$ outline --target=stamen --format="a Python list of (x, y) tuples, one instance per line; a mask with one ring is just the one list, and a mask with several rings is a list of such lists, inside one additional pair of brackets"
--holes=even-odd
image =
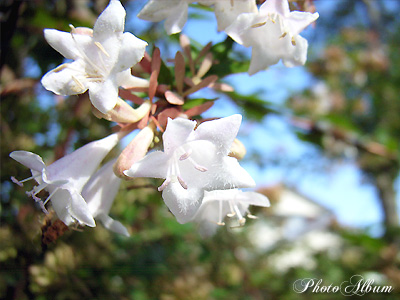
[(49, 214), (49, 213), (45, 207), (43, 202), (42, 201), (38, 201), (40, 202), (37, 202), (42, 210), (45, 214)]
[(216, 224), (220, 226), (225, 226), (225, 223), (223, 222), (217, 222)]
[(232, 0), (230, 2), (232, 8), (234, 5), (234, 0)]
[(58, 188), (57, 188), (51, 193), (50, 194), (43, 203), (43, 205), (46, 205), (47, 203), (56, 192), (57, 192)]
[(195, 169), (200, 170), (198, 171), (204, 172), (208, 171), (208, 169), (204, 167), (199, 165), (195, 165)]
[(83, 84), (74, 76), (73, 75), (71, 76), (74, 81), (81, 89), (81, 90), (85, 90), (85, 88)]
[(25, 193), (27, 194), (25, 195), (32, 197), (35, 201), (36, 202), (42, 202), (41, 198), (37, 197), (33, 192), (34, 191), (30, 191)]
[(22, 182), (17, 180), (14, 176), (11, 176), (11, 181), (21, 187), (23, 187), (23, 183)]
[(28, 181), (37, 177), (40, 177), (41, 175), (41, 173), (40, 173), (36, 175), (35, 175), (20, 181), (18, 180), (13, 176), (10, 177), (12, 178), (10, 178), (12, 182), (22, 187), (24, 182)]
[(257, 23), (252, 25), (251, 28), (257, 28), (262, 26), (266, 24), (268, 22), (264, 21), (266, 22)]
[(179, 160), (182, 161), (187, 159), (192, 153), (192, 149), (190, 148), (189, 150), (182, 155), (180, 156)]
[(235, 216), (236, 214), (233, 212), (230, 213), (229, 214), (228, 212), (227, 217), (231, 218)]
[(287, 34), (287, 32), (284, 32), (280, 37), (280, 39), (284, 38)]
[(71, 24), (69, 24), (69, 26), (71, 29), (71, 34), (75, 33), (76, 32), (76, 28)]
[(240, 226), (244, 226), (246, 222), (246, 219), (245, 218), (241, 218), (239, 221)]
[(170, 178), (167, 178), (163, 183), (162, 185), (158, 187), (158, 191), (160, 191), (160, 192), (164, 190), (170, 182), (171, 181)]
[(101, 43), (97, 42), (94, 42), (94, 43), (107, 57), (111, 57), (110, 56)]
[(258, 219), (258, 217), (249, 213), (247, 215), (248, 218), (253, 219)]
[(185, 189), (187, 189), (188, 188), (186, 183), (184, 181), (180, 176), (177, 176), (177, 178), (181, 186)]
[(293, 46), (296, 46), (296, 42), (293, 36), (291, 42)]

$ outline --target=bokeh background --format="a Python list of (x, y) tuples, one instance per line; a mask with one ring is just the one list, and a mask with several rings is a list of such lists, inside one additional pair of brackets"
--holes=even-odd
[[(110, 213), (128, 227), (132, 237), (126, 238), (109, 232), (99, 225), (95, 228), (73, 228), (49, 237), (49, 230), (53, 225), (25, 194), (25, 189), (11, 183), (10, 177), (25, 178), (30, 172), (7, 156), (14, 150), (32, 151), (50, 162), (91, 141), (108, 135), (112, 130), (109, 122), (93, 117), (87, 95), (63, 98), (44, 90), (40, 83), (42, 74), (63, 62), (63, 57), (49, 46), (43, 38), (43, 28), (52, 28), (69, 31), (68, 24), (91, 27), (108, 2), (95, 0), (53, 1), (48, 0), (14, 1), (5, 0), (0, 3), (1, 37), (1, 182), (0, 239), (0, 298), (11, 299), (325, 299), (340, 298), (340, 294), (312, 293), (297, 294), (292, 287), (297, 278), (321, 278), (324, 285), (337, 285), (357, 274), (374, 281), (374, 285), (389, 285), (395, 288), (390, 294), (365, 294), (362, 299), (398, 299), (400, 292), (399, 170), (400, 112), (400, 18), (400, 2), (395, 0), (340, 0), (292, 1), (292, 9), (313, 10), (313, 4), (321, 16), (316, 23), (302, 34), (310, 41), (307, 66), (289, 69), (280, 64), (251, 77), (246, 74), (250, 51), (233, 43), (222, 33), (217, 33), (213, 12), (201, 7), (192, 7), (184, 32), (191, 38), (194, 56), (211, 40), (214, 59), (226, 63), (214, 65), (209, 71), (234, 87), (236, 91), (223, 94), (210, 91), (200, 93), (196, 97), (219, 98), (204, 117), (221, 117), (240, 112), (245, 118), (238, 136), (249, 151), (241, 163), (256, 179), (258, 191), (270, 197), (271, 209), (251, 209), (259, 220), (249, 220), (244, 228), (222, 227), (213, 237), (202, 237), (194, 224), (179, 225), (168, 211), (156, 189), (159, 181), (142, 179), (124, 183)], [(139, 20), (135, 17), (146, 1), (122, 1), (127, 10), (126, 30), (149, 42), (148, 53), (157, 45), (165, 62), (180, 49), (177, 36), (167, 37), (162, 25)], [(52, 241), (43, 243), (44, 236)]]

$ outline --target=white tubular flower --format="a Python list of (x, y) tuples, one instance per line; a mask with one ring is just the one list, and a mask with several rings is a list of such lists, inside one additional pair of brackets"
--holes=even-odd
[(140, 12), (139, 11), (138, 17), (144, 20), (158, 22), (165, 20), (164, 27), (169, 35), (181, 32), (187, 20), (188, 14), (188, 7), (190, 3), (197, 2), (203, 5), (209, 6), (214, 5), (216, 18), (218, 23), (218, 31), (222, 31), (234, 21), (239, 14), (244, 13), (257, 12), (257, 8), (255, 0), (202, 0), (198, 1), (192, 0), (150, 0)]
[(165, 178), (164, 183), (158, 188), (162, 193), (164, 201), (180, 223), (187, 223), (195, 213), (200, 205), (205, 190), (228, 189), (239, 187), (251, 187), (255, 185), (254, 181), (251, 177), (239, 164), (236, 159), (228, 156), (229, 150), (238, 131), (241, 121), (241, 115), (234, 115), (225, 118), (201, 123), (195, 131), (196, 122), (181, 118), (168, 121), (166, 130), (163, 136), (164, 151), (156, 151), (149, 154), (139, 161), (133, 164), (124, 174), (131, 177), (144, 177)]
[(113, 219), (109, 216), (110, 209), (120, 187), (121, 179), (114, 175), (113, 168), (113, 164), (115, 163), (116, 159), (107, 163), (98, 170), (90, 179), (84, 187), (82, 191), (82, 196), (87, 203), (90, 212), (95, 219), (101, 221), (104, 227), (112, 231), (130, 237), (128, 230), (120, 222)]
[(51, 46), (66, 58), (75, 62), (63, 64), (45, 74), (41, 81), (45, 88), (59, 95), (74, 95), (83, 93), (89, 89), (89, 97), (94, 107), (104, 114), (114, 108), (117, 102), (119, 85), (126, 88), (148, 86), (148, 81), (132, 76), (129, 69), (143, 58), (147, 43), (137, 38), (132, 34), (127, 32), (123, 33), (126, 13), (120, 1), (112, 0), (97, 20), (93, 30), (86, 28), (75, 28), (71, 25), (72, 31), (68, 33), (52, 29), (45, 29), (44, 34), (47, 41)]
[(299, 12), (299, 11), (290, 12), (288, 2), (288, 0), (268, 0), (261, 5), (258, 13), (246, 13), (239, 15), (235, 21), (225, 30), (228, 35), (238, 43), (246, 47), (252, 47), (252, 56), (248, 73), (251, 75), (267, 68), (271, 65), (276, 64), (281, 59), (286, 66), (291, 67), (305, 64), (307, 56), (307, 51), (308, 45), (307, 40), (299, 35), (300, 32), (319, 17), (318, 13)]
[[(25, 151), (15, 151), (10, 153), (10, 157), (27, 167), (31, 169), (32, 177), (19, 181), (12, 176), (12, 181), (21, 186), (24, 182), (34, 178), (38, 184), (28, 194), (40, 204), (46, 214), (45, 204), (50, 200), (55, 211), (60, 220), (69, 225), (76, 220), (80, 223), (91, 227), (95, 227), (95, 222), (85, 200), (80, 194), (85, 184), (96, 170), (101, 162), (113, 147), (118, 143), (119, 139), (118, 134), (113, 134), (98, 141), (92, 142), (63, 157), (50, 165), (46, 167), (41, 157), (33, 153)], [(48, 191), (49, 195), (44, 202), (36, 195), (44, 189)]]
[(214, 234), (218, 226), (216, 225), (225, 226), (224, 220), (225, 216), (231, 217), (236, 217), (240, 226), (242, 226), (246, 223), (245, 214), (246, 214), (248, 218), (256, 218), (255, 216), (251, 215), (248, 209), (249, 205), (252, 205), (264, 207), (269, 207), (270, 205), (269, 199), (265, 196), (259, 193), (253, 192), (245, 192), (235, 189), (229, 190), (218, 190), (207, 192), (205, 192), (202, 204), (193, 218), (192, 221), (200, 224), (200, 231), (204, 236), (208, 236)]

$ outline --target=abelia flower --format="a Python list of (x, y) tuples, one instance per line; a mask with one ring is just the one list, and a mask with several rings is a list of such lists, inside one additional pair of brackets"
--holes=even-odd
[(100, 168), (89, 180), (84, 187), (81, 194), (87, 203), (90, 212), (94, 219), (102, 221), (103, 226), (112, 231), (126, 236), (130, 236), (128, 230), (120, 222), (113, 219), (109, 216), (110, 209), (120, 187), (121, 179), (116, 176), (113, 171), (113, 164), (115, 163), (116, 159), (110, 161)]
[(119, 86), (126, 88), (148, 86), (148, 81), (132, 76), (129, 69), (143, 58), (147, 43), (139, 39), (132, 34), (127, 32), (123, 33), (126, 13), (120, 1), (112, 0), (96, 21), (93, 30), (86, 28), (75, 28), (71, 25), (72, 31), (68, 33), (52, 29), (45, 29), (44, 34), (47, 41), (51, 46), (66, 58), (75, 62), (63, 64), (45, 74), (41, 81), (45, 88), (59, 95), (77, 95), (89, 90), (89, 97), (94, 107), (104, 114), (110, 111), (117, 103)]
[(245, 213), (248, 218), (257, 218), (250, 213), (248, 207), (252, 205), (264, 207), (269, 207), (270, 205), (269, 199), (265, 196), (256, 192), (246, 192), (236, 189), (232, 189), (230, 190), (216, 190), (208, 192), (205, 192), (202, 204), (194, 216), (191, 221), (195, 222), (200, 224), (200, 232), (206, 236), (214, 234), (218, 226), (216, 225), (225, 226), (224, 219), (227, 216), (231, 218), (235, 217), (241, 227), (246, 223)]
[(167, 127), (163, 135), (163, 141), (164, 151), (157, 151), (150, 153), (134, 164), (124, 174), (131, 177), (142, 177), (165, 178), (163, 184), (158, 188), (162, 193), (163, 200), (180, 223), (184, 223), (190, 220), (200, 205), (205, 191), (220, 189), (229, 189), (237, 187), (251, 187), (255, 185), (254, 181), (248, 173), (241, 167), (236, 159), (227, 156), (239, 129), (241, 121), (241, 114), (216, 120), (203, 122), (195, 129), (197, 122), (181, 118), (168, 119)]
[[(45, 165), (41, 157), (31, 152), (25, 151), (15, 151), (10, 153), (10, 157), (27, 167), (31, 170), (32, 176), (24, 180), (19, 181), (12, 176), (12, 181), (22, 187), (23, 182), (33, 179), (38, 183), (28, 194), (37, 202), (41, 205), (43, 210), (46, 212), (45, 205), (51, 200), (52, 205), (59, 219), (67, 225), (72, 224), (75, 220), (90, 227), (95, 227), (95, 222), (87, 205), (81, 194), (83, 187), (96, 170), (103, 159), (118, 142), (119, 138), (118, 134), (114, 134), (97, 141), (92, 142), (80, 148), (56, 161), (48, 166)], [(44, 202), (36, 195), (44, 189), (48, 191), (49, 195)]]
[(256, 0), (202, 0), (198, 1), (192, 0), (171, 0), (167, 1), (163, 0), (150, 0), (140, 12), (139, 11), (138, 17), (144, 20), (158, 22), (165, 20), (164, 27), (169, 35), (181, 32), (187, 20), (188, 14), (188, 7), (190, 3), (197, 2), (203, 5), (209, 6), (214, 5), (215, 13), (218, 24), (218, 30), (221, 31), (231, 24), (240, 13), (257, 12)]
[(271, 65), (276, 64), (281, 59), (286, 66), (290, 67), (302, 65), (306, 62), (308, 44), (307, 40), (299, 35), (300, 32), (319, 17), (318, 13), (313, 13), (294, 11), (290, 13), (288, 0), (268, 0), (261, 5), (258, 13), (248, 13), (240, 14), (232, 24), (225, 30), (228, 35), (238, 43), (246, 47), (252, 47), (252, 56), (248, 73), (251, 75), (267, 68)]

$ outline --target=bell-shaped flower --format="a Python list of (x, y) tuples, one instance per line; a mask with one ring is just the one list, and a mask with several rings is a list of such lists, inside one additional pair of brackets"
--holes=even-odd
[(163, 0), (150, 0), (139, 13), (138, 17), (144, 20), (158, 22), (165, 20), (164, 27), (169, 35), (181, 32), (187, 20), (188, 14), (188, 7), (190, 3), (197, 2), (203, 5), (209, 6), (214, 5), (214, 9), (218, 24), (218, 30), (222, 31), (234, 21), (238, 15), (242, 13), (255, 12), (257, 11), (255, 0), (202, 0), (198, 1), (192, 0), (171, 0), (167, 1)]
[[(50, 200), (55, 211), (59, 219), (68, 226), (76, 220), (80, 223), (93, 227), (95, 226), (95, 222), (84, 198), (82, 197), (81, 192), (85, 184), (96, 170), (103, 159), (118, 142), (119, 138), (119, 134), (113, 134), (105, 138), (90, 143), (65, 156), (48, 166), (45, 165), (41, 157), (33, 153), (25, 151), (15, 151), (10, 153), (10, 157), (27, 167), (31, 169), (32, 177), (19, 181), (12, 176), (12, 181), (21, 186), (23, 182), (33, 179), (38, 183), (28, 194), (37, 202), (41, 205), (43, 210), (47, 212), (45, 208), (46, 203)], [(49, 195), (44, 202), (36, 195), (44, 189), (48, 191)]]
[(45, 88), (59, 95), (74, 95), (83, 93), (89, 89), (89, 97), (94, 107), (104, 114), (110, 111), (117, 103), (119, 86), (127, 88), (148, 86), (148, 81), (132, 76), (129, 69), (143, 58), (147, 43), (137, 38), (131, 33), (123, 32), (126, 12), (119, 0), (112, 0), (96, 21), (93, 30), (86, 28), (75, 28), (71, 25), (72, 31), (68, 33), (52, 29), (45, 29), (44, 34), (47, 41), (51, 46), (66, 58), (75, 61), (63, 64), (45, 74), (41, 81)]
[(157, 151), (150, 153), (134, 164), (124, 174), (131, 177), (142, 177), (165, 178), (165, 182), (158, 188), (162, 193), (164, 201), (180, 223), (184, 223), (191, 219), (200, 205), (205, 191), (220, 189), (229, 189), (237, 187), (251, 187), (255, 185), (254, 181), (248, 173), (241, 167), (236, 159), (227, 156), (238, 131), (241, 121), (241, 115), (234, 115), (225, 118), (201, 123), (194, 131), (197, 122), (181, 118), (168, 119), (167, 127), (163, 135), (163, 141), (164, 151)]
[(110, 161), (100, 168), (89, 180), (84, 187), (81, 194), (87, 203), (90, 212), (95, 219), (101, 221), (104, 227), (114, 232), (127, 236), (129, 236), (129, 232), (120, 222), (113, 219), (108, 215), (115, 197), (120, 187), (121, 179), (116, 176), (113, 171), (113, 164), (115, 163), (116, 159)]
[(225, 225), (224, 220), (226, 216), (237, 219), (239, 226), (243, 226), (246, 221), (245, 215), (249, 218), (257, 218), (250, 213), (248, 207), (252, 205), (264, 207), (269, 207), (270, 205), (269, 199), (265, 196), (256, 192), (246, 192), (236, 189), (232, 189), (230, 190), (216, 190), (208, 192), (205, 192), (202, 204), (194, 216), (191, 221), (199, 223), (200, 227), (200, 233), (206, 236), (214, 234), (219, 224), (221, 226)]
[(313, 22), (319, 17), (318, 13), (313, 13), (294, 11), (290, 13), (288, 0), (268, 0), (261, 5), (257, 13), (248, 13), (240, 14), (232, 24), (225, 30), (228, 35), (238, 43), (246, 47), (252, 47), (252, 56), (248, 73), (251, 75), (267, 68), (282, 59), (283, 63), (289, 67), (302, 65), (306, 62), (308, 44), (307, 40), (299, 35), (302, 30)]

